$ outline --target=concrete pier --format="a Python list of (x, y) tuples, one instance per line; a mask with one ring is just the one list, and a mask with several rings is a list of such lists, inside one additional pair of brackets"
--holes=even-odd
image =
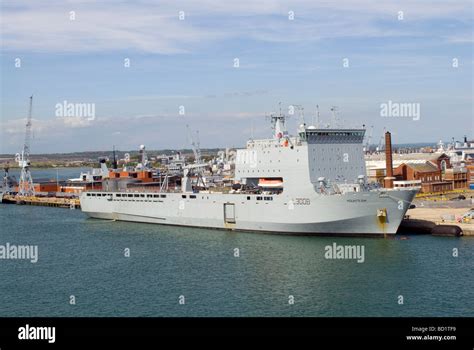
[(3, 197), (3, 202), (14, 204), (23, 205), (28, 205), (45, 206), (65, 208), (76, 209), (80, 209), (80, 203), (79, 199), (75, 198), (44, 197), (34, 197), (36, 196), (28, 197), (22, 197), (5, 194)]

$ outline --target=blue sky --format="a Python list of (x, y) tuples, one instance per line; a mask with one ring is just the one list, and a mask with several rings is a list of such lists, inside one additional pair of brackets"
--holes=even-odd
[[(393, 133), (394, 142), (402, 143), (460, 139), (465, 135), (472, 138), (474, 127), (473, 96), (473, 16), (472, 1), (367, 1), (252, 1), (248, 0), (232, 1), (115, 1), (109, 0), (45, 1), (3, 0), (1, 10), (1, 110), (0, 153), (15, 153), (21, 149), (29, 95), (34, 94), (32, 153), (61, 152), (111, 149), (113, 145), (122, 150), (134, 149), (145, 143), (149, 149), (190, 147), (186, 139), (185, 124), (200, 132), (202, 147), (243, 146), (253, 130), (254, 137), (267, 137), (270, 132), (264, 115), (276, 110), (280, 101), (285, 111), (292, 104), (303, 105), (306, 121), (310, 123), (318, 103), (323, 121), (329, 120), (331, 106), (338, 105), (340, 118), (350, 126), (373, 125), (375, 143), (385, 127)], [(408, 118), (385, 118), (380, 116), (380, 104), (389, 101), (420, 104), (421, 116), (419, 121)], [(75, 103), (95, 103), (96, 119), (55, 116), (55, 105), (64, 101)], [(295, 115), (289, 122), (290, 133), (294, 131), (299, 118)], [(124, 67), (124, 58), (130, 58), (131, 67)], [(239, 58), (240, 67), (233, 68), (234, 58)], [(15, 58), (21, 58), (21, 67), (15, 67)], [(185, 106), (185, 115), (179, 115), (179, 106)], [(452, 67), (453, 57), (459, 61), (458, 68)], [(294, 21), (288, 18), (288, 11), (294, 11)], [(349, 59), (349, 67), (343, 67), (343, 58)], [(70, 21), (70, 11), (75, 11), (75, 21)], [(184, 11), (185, 19), (179, 20), (179, 11)], [(403, 20), (398, 20), (399, 11), (403, 11)]]

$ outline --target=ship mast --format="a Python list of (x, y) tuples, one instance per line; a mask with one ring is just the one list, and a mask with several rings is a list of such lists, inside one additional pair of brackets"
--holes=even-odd
[(286, 121), (287, 117), (282, 113), (281, 108), (281, 106), (279, 112), (278, 116), (276, 113), (271, 113), (269, 117), (274, 131), (274, 137), (277, 141), (281, 139), (285, 136), (287, 135), (286, 125)]

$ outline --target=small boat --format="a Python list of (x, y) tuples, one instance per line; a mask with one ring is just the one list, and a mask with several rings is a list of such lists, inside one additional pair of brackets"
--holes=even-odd
[(283, 186), (283, 179), (281, 178), (260, 178), (258, 184), (259, 187), (268, 188), (282, 188)]

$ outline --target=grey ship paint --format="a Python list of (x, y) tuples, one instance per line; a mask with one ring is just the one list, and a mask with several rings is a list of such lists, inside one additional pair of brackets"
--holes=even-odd
[(115, 192), (95, 191), (82, 193), (80, 198), (82, 211), (94, 218), (196, 227), (294, 234), (361, 235), (376, 235), (395, 234), (418, 189), (414, 188), (387, 189), (377, 188), (366, 183), (366, 173), (363, 149), (364, 129), (322, 128), (300, 126), (296, 137), (289, 137), (285, 127), (285, 116), (271, 116), (275, 136), (271, 139), (249, 140), (246, 148), (237, 150), (235, 165), (235, 181), (248, 188), (266, 181), (276, 188), (258, 194), (246, 192), (222, 193), (206, 191), (194, 192), (188, 172), (200, 165), (188, 165), (184, 172), (181, 192)]

